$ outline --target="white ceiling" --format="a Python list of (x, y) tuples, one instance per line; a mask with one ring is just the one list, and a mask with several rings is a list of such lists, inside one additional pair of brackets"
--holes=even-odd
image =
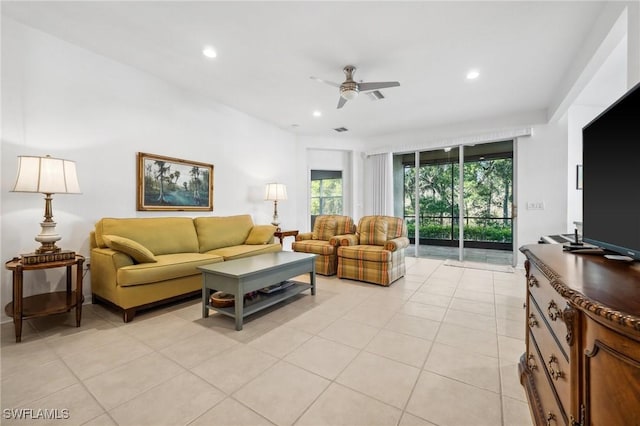
[[(306, 135), (338, 135), (331, 129), (342, 126), (351, 130), (344, 135), (363, 137), (538, 111), (550, 105), (566, 72), (604, 4), (596, 1), (482, 2), (395, 1), (379, 2), (243, 2), (200, 1), (194, 2), (147, 1), (139, 2), (2, 2), (2, 14), (65, 40), (144, 71), (286, 129)], [(374, 101), (362, 95), (338, 111), (338, 89), (309, 79), (313, 76), (340, 83), (345, 78), (342, 69), (347, 63), (357, 66), (356, 80), (373, 81), (398, 80), (402, 86), (383, 90), (386, 99)], [(213, 60), (202, 57), (201, 50), (207, 43), (216, 47), (219, 56)], [(473, 67), (482, 73), (476, 81), (466, 81), (465, 74)], [(312, 117), (314, 109), (323, 112), (320, 118)]]

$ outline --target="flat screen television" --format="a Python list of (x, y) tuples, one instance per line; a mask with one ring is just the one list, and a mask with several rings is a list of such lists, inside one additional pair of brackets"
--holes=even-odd
[(640, 260), (640, 155), (637, 154), (640, 147), (640, 84), (637, 84), (583, 128), (583, 241), (614, 253)]

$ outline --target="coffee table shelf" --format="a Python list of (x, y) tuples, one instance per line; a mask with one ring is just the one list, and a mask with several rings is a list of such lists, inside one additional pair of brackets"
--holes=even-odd
[[(243, 312), (245, 316), (247, 316), (285, 300), (295, 296), (298, 294), (311, 288), (310, 284), (295, 281), (293, 285), (285, 289), (268, 294), (259, 293), (252, 299), (245, 299)], [(216, 311), (220, 313), (231, 317), (235, 317), (235, 307), (233, 306), (221, 308), (208, 304), (208, 308)]]

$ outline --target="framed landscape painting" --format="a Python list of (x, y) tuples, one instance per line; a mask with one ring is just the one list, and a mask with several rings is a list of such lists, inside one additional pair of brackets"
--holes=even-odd
[(214, 165), (145, 153), (137, 153), (137, 211), (213, 211), (213, 179)]

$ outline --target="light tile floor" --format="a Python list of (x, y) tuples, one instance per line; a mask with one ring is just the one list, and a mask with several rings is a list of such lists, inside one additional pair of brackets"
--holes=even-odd
[(26, 321), (22, 344), (15, 344), (12, 323), (2, 324), (1, 355), (1, 388), (2, 424), (50, 424), (46, 421), (8, 419), (6, 409), (68, 410), (69, 419), (50, 422), (67, 425), (358, 425), (523, 426), (532, 424), (524, 394), (518, 380), (517, 362), (524, 349), (524, 278), (521, 270), (510, 273), (450, 266), (442, 260), (407, 258), (407, 275), (388, 288), (318, 275), (318, 295), (305, 294), (248, 319), (242, 332), (235, 331), (232, 319), (215, 314), (202, 320), (199, 299), (139, 314), (132, 323), (123, 324), (119, 315), (98, 305), (84, 306), (82, 327), (74, 328), (72, 313)]

